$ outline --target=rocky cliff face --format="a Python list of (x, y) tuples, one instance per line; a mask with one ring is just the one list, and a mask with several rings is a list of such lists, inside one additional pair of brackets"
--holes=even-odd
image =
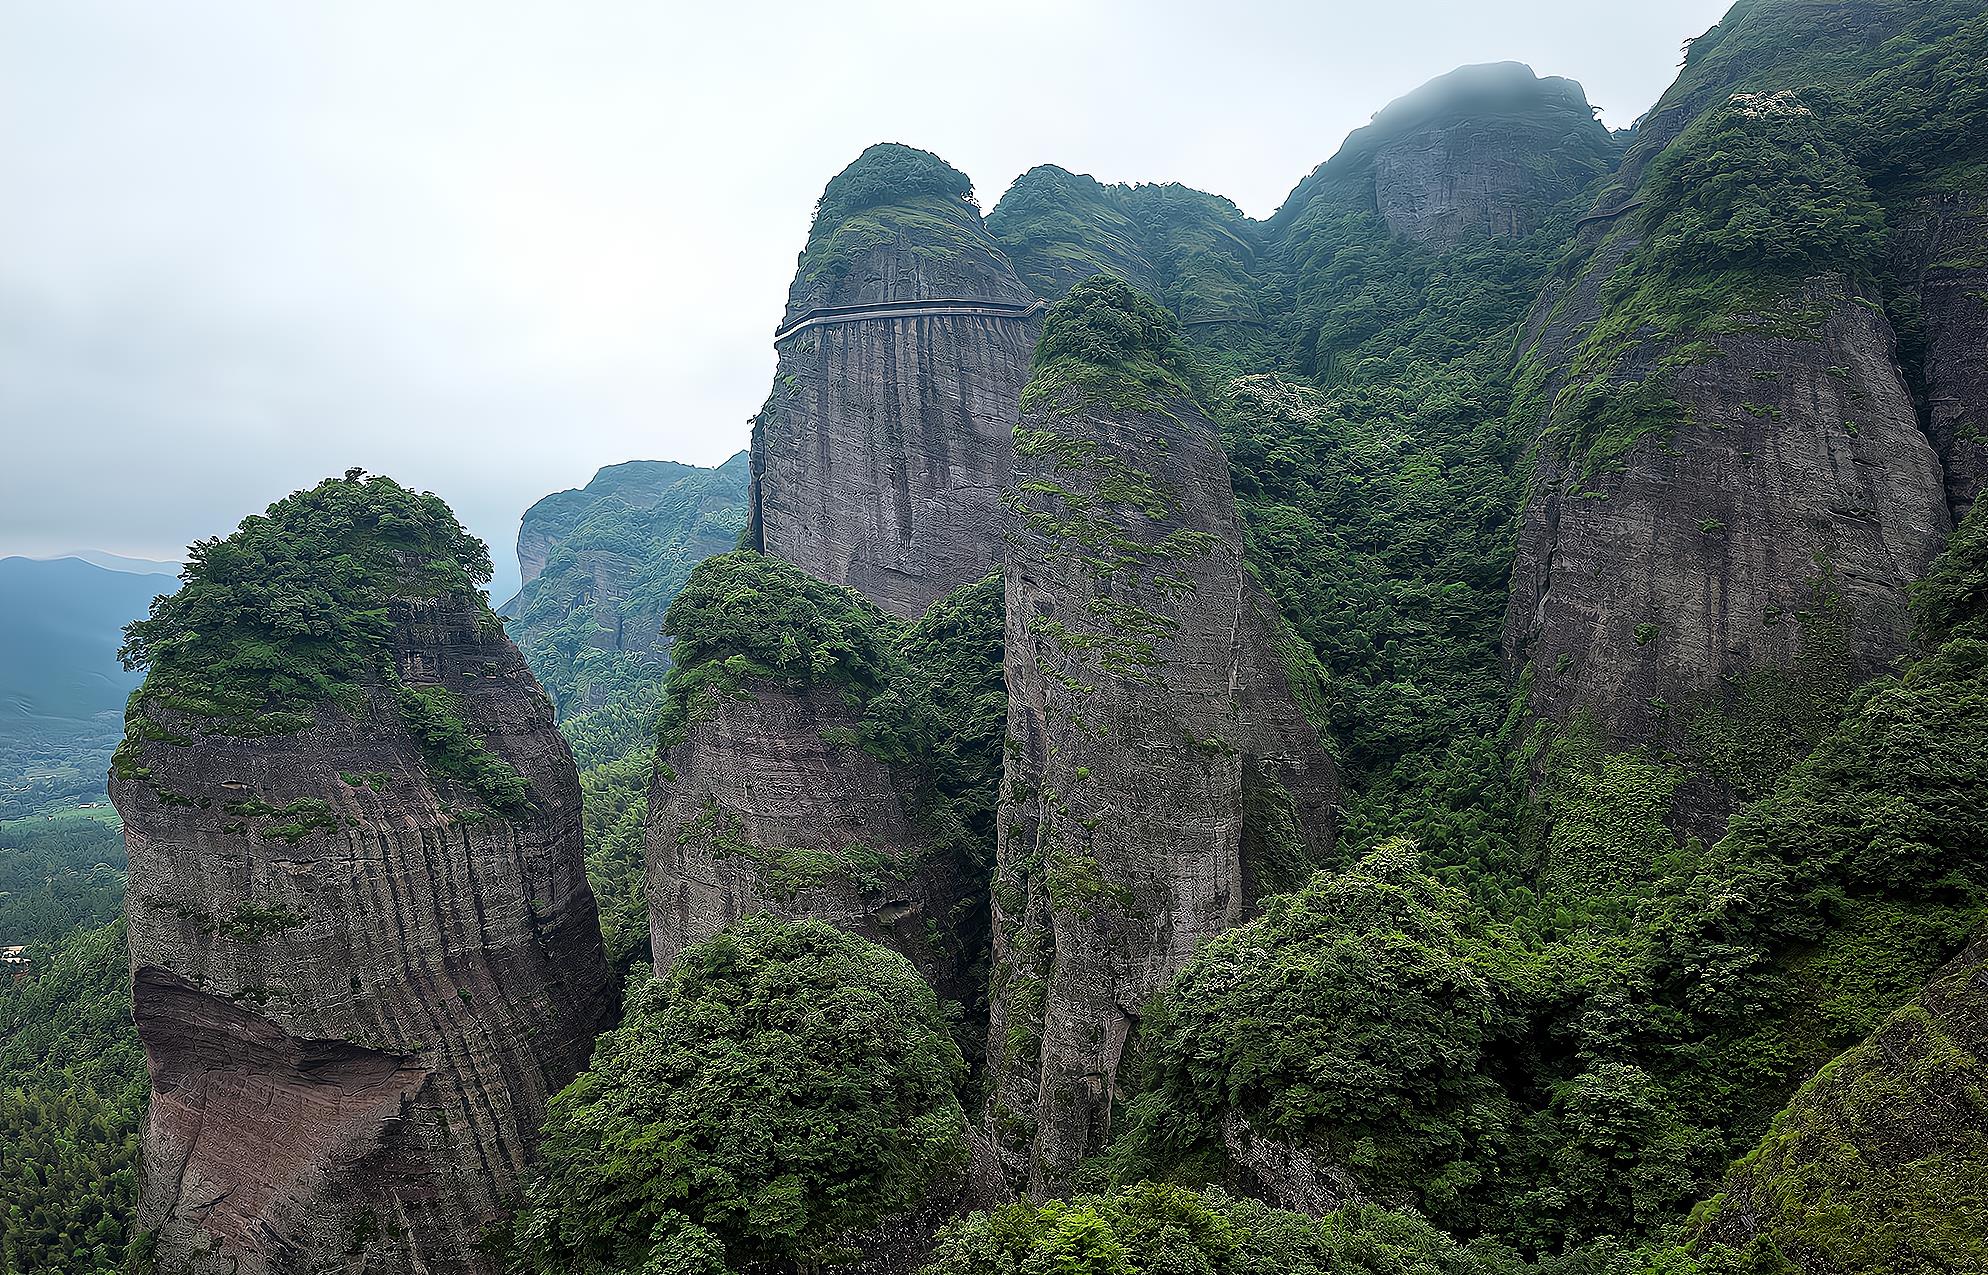
[(1978, 194), (1956, 192), (1920, 199), (1895, 219), (1899, 272), (1917, 294), (1920, 323), (1917, 380), (1925, 430), (1944, 464), (1948, 506), (1957, 525), (1988, 482), (1988, 299), (1988, 208)]
[[(126, 826), (135, 1016), (153, 1080), (142, 1151), (141, 1227), (154, 1233), (160, 1272), (470, 1272), (491, 1269), (477, 1247), (483, 1228), (501, 1219), (530, 1159), (548, 1097), (584, 1066), (610, 1001), (593, 900), (582, 870), (577, 778), (546, 698), (480, 598), (466, 589), (437, 596), (390, 586), (376, 674), (308, 710), (302, 728), (271, 734), (217, 734), (213, 707), (199, 716), (159, 653), (111, 786)], [(302, 522), (279, 534), (302, 543)]]
[(1608, 171), (1618, 148), (1575, 81), (1538, 77), (1522, 63), (1498, 63), (1463, 68), (1435, 80), (1377, 113), (1372, 124), (1351, 134), (1338, 153), (1300, 184), (1269, 224), (1276, 231), (1287, 229), (1317, 198), (1378, 212), (1391, 233), (1427, 247), (1447, 249), (1470, 237), (1522, 238), (1537, 229), (1552, 208)]
[[(1018, 398), (1035, 338), (1030, 295), (983, 227), (966, 178), (934, 156), (899, 145), (870, 148), (826, 188), (791, 290), (773, 392), (753, 426), (754, 544), (826, 580), (856, 589), (899, 617), (915, 617), (945, 594), (997, 567), (1000, 548), (992, 535), (1009, 461)], [(976, 308), (917, 303), (990, 302)]]
[(711, 559), (700, 567), (668, 616), (680, 659), (666, 687), (664, 741), (650, 794), (645, 869), (653, 951), (659, 966), (742, 917), (764, 912), (788, 919), (821, 919), (904, 953), (943, 997), (973, 1008), (983, 999), (986, 877), (990, 861), (1001, 654), (998, 577), (943, 598), (918, 624), (904, 625), (849, 589), (824, 583), (769, 555), (741, 552)]
[(1978, 940), (1937, 975), (1916, 1002), (1902, 1009), (1864, 1043), (1838, 1058), (1801, 1089), (1757, 1148), (1737, 1163), (1697, 1221), (1695, 1247), (1725, 1246), (1775, 1258), (1775, 1268), (1811, 1275), (1840, 1275), (1879, 1270), (1950, 1269), (1953, 1258), (1978, 1251), (1988, 1212), (1978, 1188), (1988, 1166), (1988, 940)]
[[(1547, 430), (1537, 458), (1515, 566), (1503, 643), (1512, 674), (1530, 670), (1532, 707), (1559, 725), (1590, 717), (1610, 745), (1647, 745), (1681, 763), (1674, 815), (1682, 829), (1715, 838), (1738, 798), (1754, 796), (1804, 750), (1846, 692), (1909, 651), (1905, 590), (1929, 567), (1977, 483), (1978, 308), (1967, 285), (1976, 226), (1964, 199), (1917, 198), (1886, 246), (1882, 168), (1828, 96), (1800, 86), (1819, 81), (1845, 90), (1886, 59), (1872, 52), (1911, 21), (1898, 5), (1747, 6), (1692, 48), (1685, 73), (1641, 129), (1618, 177), (1576, 231), (1587, 260), (1544, 291), (1524, 332), (1522, 370)], [(1820, 64), (1778, 42), (1795, 32)], [(1906, 315), (1903, 343), (1890, 315)]]
[(736, 920), (762, 912), (787, 919), (818, 918), (903, 952), (943, 997), (968, 1004), (977, 999), (967, 981), (980, 875), (907, 808), (905, 785), (884, 762), (854, 744), (862, 723), (837, 690), (763, 684), (709, 702), (690, 720), (685, 738), (662, 758), (651, 793), (647, 871), (652, 947), (659, 966)]
[(599, 707), (635, 683), (653, 683), (668, 667), (668, 648), (661, 632), (662, 614), (697, 561), (735, 548), (748, 501), (749, 459), (744, 452), (714, 470), (647, 460), (603, 468), (586, 488), (547, 496), (525, 513), (517, 544), (525, 585), (500, 613), (511, 619), (510, 631), (563, 717)]
[[(1016, 507), (1006, 566), (1008, 739), (994, 896), (995, 961), (989, 1055), (994, 1082), (989, 1128), (1012, 1181), (1038, 1195), (1068, 1190), (1080, 1160), (1105, 1144), (1118, 1069), (1145, 1000), (1208, 938), (1239, 921), (1257, 889), (1298, 879), (1332, 835), (1333, 771), (1300, 711), (1278, 641), (1281, 625), (1242, 559), (1233, 492), (1218, 434), (1165, 363), (1178, 349), (1178, 329), (1161, 309), (1116, 281), (1093, 280), (1053, 310), (1017, 438)], [(1095, 341), (1140, 334), (1119, 356), (1131, 365), (1097, 362)]]
[[(1907, 586), (1925, 573), (1950, 530), (1938, 458), (1921, 431), (1896, 363), (1890, 326), (1871, 300), (1837, 279), (1822, 278), (1786, 303), (1815, 326), (1777, 330), (1768, 315), (1754, 331), (1717, 336), (1701, 360), (1667, 373), (1677, 404), (1669, 430), (1646, 436), (1618, 461), (1597, 467), (1548, 449), (1535, 472), (1515, 565), (1505, 638), (1515, 667), (1530, 662), (1532, 707), (1558, 723), (1589, 714), (1610, 741), (1662, 744), (1689, 755), (1700, 748), (1705, 716), (1743, 712), (1741, 684), (1765, 671), (1790, 683), (1782, 699), (1814, 688), (1835, 695), (1884, 669), (1908, 648)], [(1730, 784), (1687, 794), (1686, 826), (1714, 835), (1730, 812)], [(1747, 723), (1741, 729), (1782, 730), (1786, 721)]]

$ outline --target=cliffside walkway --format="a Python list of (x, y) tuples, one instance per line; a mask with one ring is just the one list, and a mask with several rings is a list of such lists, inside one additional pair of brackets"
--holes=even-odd
[(951, 299), (936, 298), (825, 307), (809, 311), (776, 331), (773, 342), (777, 345), (810, 328), (862, 321), (903, 319), (932, 316), (962, 315), (1027, 321), (1048, 307), (1048, 301), (1016, 302), (981, 299)]

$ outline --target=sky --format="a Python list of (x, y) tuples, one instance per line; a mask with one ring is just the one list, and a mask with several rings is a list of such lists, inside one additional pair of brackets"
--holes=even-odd
[(494, 550), (500, 599), (514, 587), (517, 518), (537, 498), (633, 457), (715, 464), (742, 448), (773, 371), (772, 335), (820, 187), (870, 142), (900, 141), (935, 151), (973, 178), (985, 209), (1026, 169), (1048, 161), (1110, 181), (1176, 181), (1225, 195), (1259, 218), (1385, 103), (1461, 63), (1514, 60), (1582, 82), (1610, 127), (1627, 127), (1674, 77), (1682, 42), (1716, 22), (1729, 0), (1391, 0), (1387, 3), (1131, 0), (833, 0), (817, 3), (491, 0), (0, 0), (0, 556), (91, 549), (164, 559), (293, 490), (356, 465), (441, 494)]

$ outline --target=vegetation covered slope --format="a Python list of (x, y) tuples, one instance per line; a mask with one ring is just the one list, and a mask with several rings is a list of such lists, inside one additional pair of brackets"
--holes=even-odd
[(599, 905), (609, 962), (621, 970), (648, 956), (648, 925), (641, 874), (648, 780), (655, 759), (654, 722), (671, 658), (662, 618), (698, 562), (734, 547), (745, 521), (750, 463), (743, 452), (715, 469), (644, 460), (606, 467), (584, 488), (550, 494), (525, 513), (519, 539), (520, 556), (530, 578), (506, 607), (507, 631), (554, 702), (561, 727), (580, 769), (589, 880)]
[(123, 923), (74, 930), (56, 942), (35, 945), (35, 980), (0, 989), (0, 1142), (8, 1151), (0, 1160), (0, 1272), (12, 1275), (59, 1271), (81, 1275), (124, 1271), (136, 1192), (138, 1133), (148, 1086), (143, 1055), (131, 1026), (131, 994)]
[(634, 987), (622, 1027), (603, 1036), (592, 1067), (552, 1100), (538, 1174), (517, 1220), (518, 1270), (553, 1273), (640, 1271), (717, 1272), (773, 1263), (811, 1270), (849, 1255), (848, 1244), (873, 1223), (921, 1203), (928, 1188), (963, 1173), (967, 1162), (966, 1120), (957, 1091), (966, 1071), (931, 990), (903, 957), (816, 921), (792, 926), (760, 917), (685, 951), (669, 975)]

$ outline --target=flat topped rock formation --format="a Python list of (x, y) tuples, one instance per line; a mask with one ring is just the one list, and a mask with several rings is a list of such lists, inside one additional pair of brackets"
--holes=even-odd
[(773, 392), (753, 425), (754, 544), (826, 581), (850, 586), (899, 617), (913, 618), (951, 590), (981, 578), (998, 565), (999, 547), (992, 534), (1007, 476), (1019, 395), (1034, 344), (1033, 298), (984, 229), (966, 178), (934, 156), (902, 146), (874, 146), (827, 186), (794, 281), (783, 329), (822, 309), (931, 300), (996, 302), (1021, 314), (958, 313), (858, 318), (807, 327), (781, 342)]

